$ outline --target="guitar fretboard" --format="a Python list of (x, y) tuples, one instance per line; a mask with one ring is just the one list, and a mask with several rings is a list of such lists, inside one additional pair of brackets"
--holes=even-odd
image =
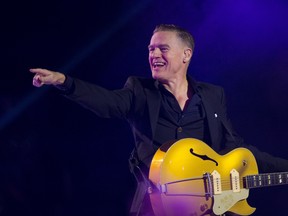
[(244, 187), (249, 189), (250, 188), (254, 188), (270, 186), (281, 185), (288, 184), (288, 172), (281, 172), (279, 173), (270, 173), (254, 175), (251, 175), (244, 177)]

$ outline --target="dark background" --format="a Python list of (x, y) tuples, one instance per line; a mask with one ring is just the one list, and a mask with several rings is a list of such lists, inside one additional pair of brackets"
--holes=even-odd
[[(199, 80), (221, 85), (226, 89), (229, 113), (235, 127), (248, 143), (277, 156), (288, 158), (287, 139), (288, 123), (288, 70), (288, 2), (283, 0), (268, 1), (262, 0), (209, 1), (205, 0), (119, 0), (91, 1), (61, 0), (37, 1), (33, 0), (21, 1), (17, 0), (1, 3), (0, 20), (1, 31), (0, 50), (1, 54), (0, 115), (0, 216), (41, 215), (45, 216), (88, 215), (127, 215), (134, 190), (135, 182), (128, 168), (128, 158), (133, 146), (132, 136), (127, 123), (120, 120), (98, 118), (92, 113), (58, 95), (50, 88), (36, 88), (32, 86), (32, 74), (28, 73), (29, 68), (40, 67), (64, 72), (76, 77), (96, 83), (109, 89), (121, 88), (129, 75), (150, 76), (147, 47), (155, 25), (162, 23), (173, 23), (188, 29), (195, 36), (196, 46), (189, 73)], [(286, 206), (288, 186), (251, 190), (249, 200), (252, 205), (257, 207), (256, 215), (288, 215)]]

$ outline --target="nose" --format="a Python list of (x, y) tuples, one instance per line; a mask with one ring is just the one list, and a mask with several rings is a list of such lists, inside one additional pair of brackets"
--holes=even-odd
[(154, 58), (156, 57), (160, 57), (161, 55), (162, 54), (160, 49), (159, 48), (155, 48), (154, 50), (150, 52), (150, 56)]

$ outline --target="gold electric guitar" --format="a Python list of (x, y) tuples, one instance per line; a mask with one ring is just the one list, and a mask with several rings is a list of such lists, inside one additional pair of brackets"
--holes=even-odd
[(216, 215), (221, 215), (228, 211), (238, 215), (251, 215), (256, 209), (252, 207), (246, 202), (249, 195), (249, 189), (275, 185), (279, 185), (288, 184), (288, 172), (259, 174), (256, 161), (252, 153), (247, 148), (238, 148), (222, 156), (218, 154), (202, 141), (191, 138), (186, 138), (173, 143), (173, 142), (162, 145), (155, 154), (152, 161), (149, 174), (149, 179), (157, 189), (151, 189), (149, 190), (152, 207), (156, 216), (193, 216)]

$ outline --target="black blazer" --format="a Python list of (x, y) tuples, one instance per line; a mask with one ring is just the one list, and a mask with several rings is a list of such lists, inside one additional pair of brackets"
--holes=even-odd
[[(100, 117), (107, 118), (118, 118), (125, 119), (129, 122), (133, 132), (135, 143), (135, 147), (136, 157), (140, 164), (144, 171), (148, 171), (152, 159), (158, 147), (153, 144), (153, 140), (160, 109), (161, 101), (161, 96), (158, 87), (158, 82), (150, 78), (129, 77), (123, 89), (111, 91), (96, 85), (91, 84), (74, 78), (73, 87), (69, 89), (70, 94), (65, 95), (70, 99), (93, 111)], [(251, 150), (257, 161), (259, 172), (275, 172), (288, 170), (288, 161), (280, 158), (274, 157), (269, 154), (259, 151), (255, 146), (246, 145), (241, 137), (235, 132), (227, 115), (225, 96), (223, 89), (221, 87), (206, 83), (192, 81), (194, 91), (201, 97), (206, 113), (210, 138), (210, 143), (208, 143), (218, 154), (225, 153), (237, 147), (245, 147)], [(147, 199), (147, 187), (149, 183), (146, 178), (138, 179), (137, 187), (130, 211), (130, 215), (138, 215)], [(143, 176), (139, 169), (134, 169), (133, 174), (137, 176), (136, 172), (138, 171), (138, 175)], [(67, 79), (72, 79), (68, 76)]]
[[(160, 109), (161, 99), (160, 93), (158, 89), (158, 82), (151, 78), (143, 78), (130, 76), (127, 80), (124, 87), (121, 89), (111, 91), (94, 84), (89, 83), (74, 78), (73, 91), (65, 96), (97, 114), (99, 117), (108, 118), (119, 118), (127, 120), (131, 126), (135, 142), (135, 148), (139, 159), (148, 169), (152, 158), (158, 147), (153, 144), (153, 140)], [(288, 161), (260, 151), (255, 147), (244, 143), (243, 139), (235, 132), (227, 115), (225, 95), (222, 87), (206, 83), (200, 82), (192, 81), (194, 90), (201, 97), (206, 114), (210, 136), (211, 143), (207, 143), (217, 152), (221, 154), (229, 151), (236, 147), (245, 147), (251, 150), (256, 158), (258, 164), (259, 172), (265, 172), (288, 171)], [(66, 78), (71, 79), (71, 77)]]

